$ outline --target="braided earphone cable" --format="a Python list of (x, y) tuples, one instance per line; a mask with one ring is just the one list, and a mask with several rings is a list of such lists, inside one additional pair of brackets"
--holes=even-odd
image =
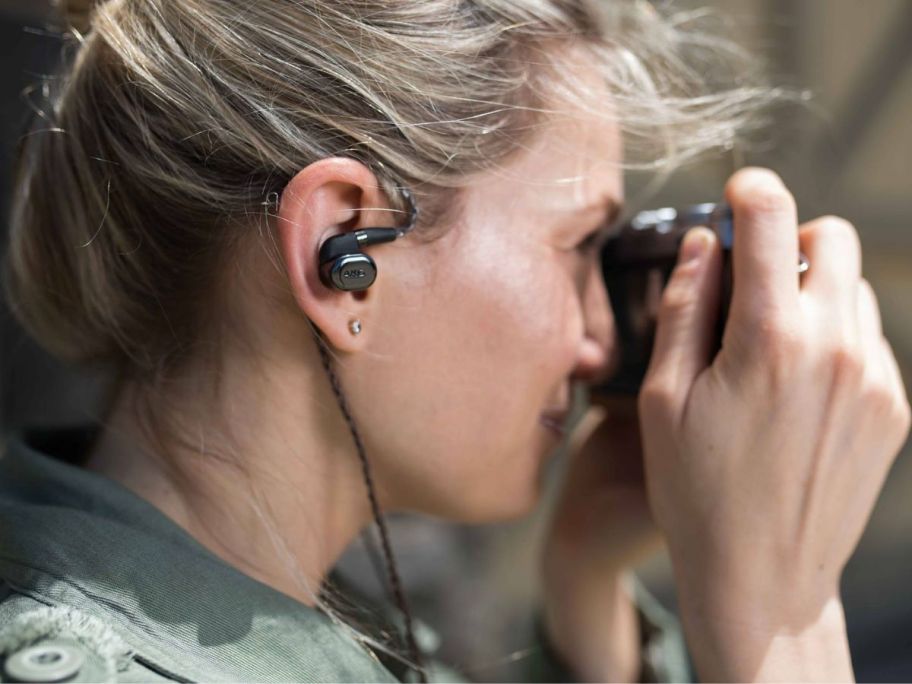
[(427, 673), (414, 636), (412, 616), (401, 584), (400, 577), (389, 539), (388, 531), (376, 496), (370, 467), (363, 442), (350, 411), (338, 378), (333, 368), (327, 345), (320, 334), (315, 334), (322, 363), (326, 372), (340, 409), (352, 435), (361, 464), (364, 478), (374, 518), (380, 532), (381, 542), (386, 562), (386, 568), (393, 594), (404, 619), (407, 643), (413, 663), (422, 683), (427, 683)]

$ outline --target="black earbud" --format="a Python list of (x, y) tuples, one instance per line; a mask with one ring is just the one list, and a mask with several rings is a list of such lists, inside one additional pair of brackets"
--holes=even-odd
[(409, 191), (403, 188), (400, 190), (410, 209), (409, 223), (403, 228), (366, 228), (331, 237), (324, 242), (319, 251), (319, 268), (321, 279), (325, 285), (344, 291), (361, 291), (366, 289), (376, 280), (377, 268), (373, 259), (361, 251), (364, 247), (393, 241), (411, 230), (416, 225), (418, 212), (414, 199)]
[(399, 231), (394, 228), (366, 228), (330, 238), (320, 248), (319, 256), (321, 276), (324, 284), (346, 291), (364, 290), (374, 282), (377, 273), (376, 264), (370, 256), (361, 252), (362, 248), (370, 245), (394, 241), (398, 236)]

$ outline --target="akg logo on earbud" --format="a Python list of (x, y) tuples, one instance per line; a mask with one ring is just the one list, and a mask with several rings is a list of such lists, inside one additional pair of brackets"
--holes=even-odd
[(362, 269), (351, 269), (342, 271), (342, 277), (345, 279), (364, 279), (367, 275), (366, 271)]

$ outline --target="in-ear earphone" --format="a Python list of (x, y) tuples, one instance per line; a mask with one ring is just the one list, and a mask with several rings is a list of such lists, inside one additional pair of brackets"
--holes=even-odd
[(323, 283), (330, 287), (345, 291), (361, 291), (366, 289), (376, 280), (377, 268), (373, 259), (361, 251), (364, 247), (393, 241), (410, 231), (417, 224), (418, 210), (411, 192), (404, 188), (399, 189), (409, 208), (410, 213), (407, 225), (401, 228), (366, 228), (331, 237), (324, 242), (319, 251), (319, 270)]

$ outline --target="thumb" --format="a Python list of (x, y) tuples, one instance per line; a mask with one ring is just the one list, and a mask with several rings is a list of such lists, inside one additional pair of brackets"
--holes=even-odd
[(715, 326), (718, 315), (721, 280), (721, 250), (715, 234), (704, 226), (691, 229), (686, 235), (679, 253), (678, 261), (664, 290), (659, 308), (654, 346), (644, 385), (662, 389), (662, 395), (673, 397), (681, 409), (697, 376), (710, 364), (716, 340)]

